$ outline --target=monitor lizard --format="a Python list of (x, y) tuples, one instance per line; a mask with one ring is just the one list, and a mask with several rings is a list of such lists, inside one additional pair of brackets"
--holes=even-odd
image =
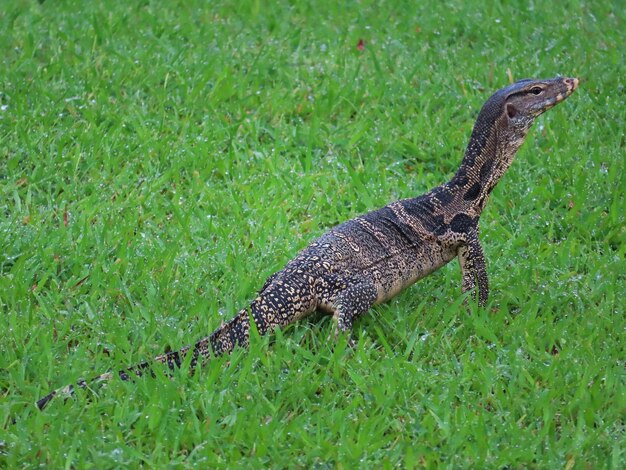
[[(264, 335), (304, 317), (317, 310), (334, 315), (336, 334), (349, 333), (355, 320), (374, 305), (387, 301), (406, 288), (458, 257), (462, 275), (462, 292), (474, 297), (480, 306), (486, 305), (490, 293), (485, 259), (479, 238), (479, 218), (491, 192), (509, 167), (535, 119), (540, 115), (571, 95), (580, 81), (576, 78), (558, 77), (546, 80), (529, 79), (521, 80), (497, 91), (488, 99), (480, 111), (459, 169), (451, 180), (418, 197), (400, 200), (336, 226), (301, 251), (281, 270), (269, 277), (252, 302), (210, 335), (187, 347), (158, 356), (153, 360), (120, 371), (116, 374), (124, 381), (151, 371), (152, 364), (161, 363), (172, 369), (180, 367), (187, 357), (191, 370), (209, 358), (231, 352), (236, 346), (248, 346), (252, 319), (259, 334)], [(84, 388), (91, 384), (112, 379), (115, 374), (109, 371), (89, 381), (83, 380), (54, 391), (37, 401), (37, 407), (42, 410), (56, 395), (71, 396), (76, 387)]]

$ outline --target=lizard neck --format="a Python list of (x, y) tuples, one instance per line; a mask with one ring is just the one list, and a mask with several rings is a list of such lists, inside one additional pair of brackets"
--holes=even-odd
[(478, 215), (482, 212), (490, 194), (512, 163), (516, 153), (526, 137), (526, 131), (519, 131), (509, 127), (506, 115), (501, 115), (493, 119), (486, 119), (482, 112), (475, 125), (462, 162), (458, 170), (454, 176), (446, 185), (456, 196), (457, 207), (461, 207), (467, 213)]

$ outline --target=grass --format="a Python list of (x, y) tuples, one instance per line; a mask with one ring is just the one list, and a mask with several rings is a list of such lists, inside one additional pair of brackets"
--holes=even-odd
[[(0, 309), (0, 467), (103, 468), (136, 467), (328, 467), (623, 468), (626, 464), (625, 282), (626, 278), (624, 131), (626, 124), (625, 11), (621, 2), (539, 2), (509, 6), (458, 1), (417, 5), (412, 2), (238, 2), (6, 2), (0, 12), (0, 244)], [(461, 304), (459, 267), (454, 262), (369, 314), (356, 324), (357, 350), (327, 344), (329, 321), (304, 321), (271, 339), (255, 338), (249, 352), (236, 351), (229, 365), (222, 358), (192, 377), (181, 371), (173, 382), (162, 375), (130, 384), (119, 382), (38, 413), (32, 403), (52, 388), (113, 368), (132, 364), (206, 335), (248, 301), (262, 282), (311, 240), (339, 222), (397, 199), (420, 194), (450, 177), (458, 166), (477, 112), (490, 93), (514, 79), (560, 75), (580, 76), (581, 87), (568, 101), (540, 118), (509, 172), (493, 194), (480, 226), (493, 288), (489, 307), (467, 315)]]

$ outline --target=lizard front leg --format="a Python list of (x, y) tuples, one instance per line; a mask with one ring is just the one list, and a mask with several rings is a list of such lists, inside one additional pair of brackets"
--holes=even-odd
[(478, 233), (475, 229), (468, 233), (468, 241), (458, 249), (458, 257), (462, 275), (462, 289), (463, 293), (475, 290), (475, 294), (478, 298), (478, 303), (481, 307), (486, 305), (489, 293), (489, 284), (484, 254), (478, 237)]

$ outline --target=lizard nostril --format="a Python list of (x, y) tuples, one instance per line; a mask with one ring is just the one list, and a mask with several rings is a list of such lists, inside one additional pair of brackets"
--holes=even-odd
[(577, 78), (565, 78), (564, 81), (565, 83), (571, 91), (575, 90), (577, 88), (579, 81)]

